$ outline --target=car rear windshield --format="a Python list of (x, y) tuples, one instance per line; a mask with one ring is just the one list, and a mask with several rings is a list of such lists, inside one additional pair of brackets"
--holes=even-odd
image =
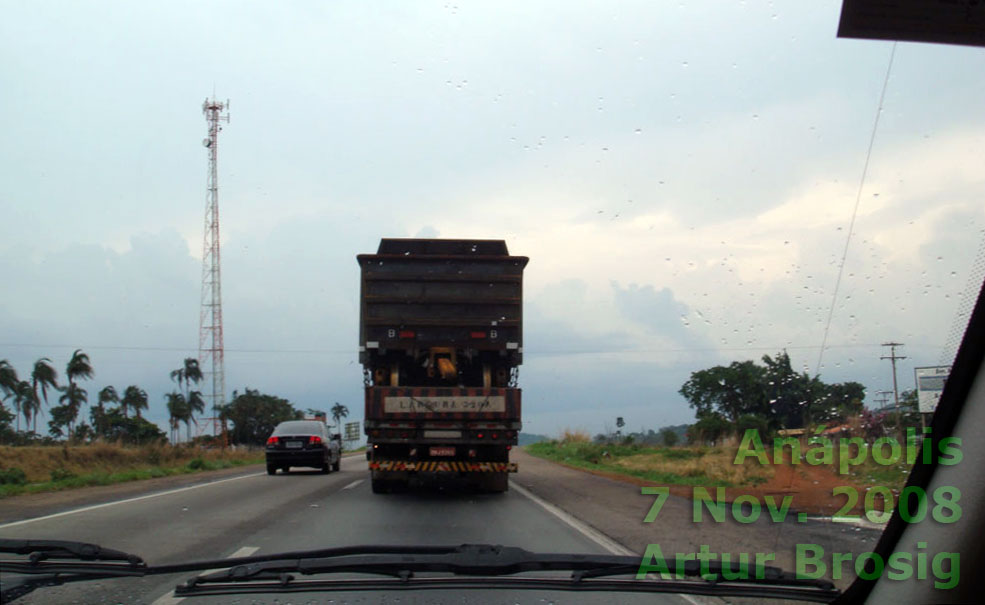
[(278, 425), (272, 435), (299, 434), (322, 434), (322, 429), (320, 423), (313, 421), (288, 421)]

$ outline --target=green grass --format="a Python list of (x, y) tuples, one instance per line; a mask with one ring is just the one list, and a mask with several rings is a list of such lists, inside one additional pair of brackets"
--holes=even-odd
[[(658, 483), (675, 485), (732, 487), (735, 483), (721, 478), (708, 476), (700, 465), (690, 461), (700, 462), (704, 458), (719, 458), (722, 453), (715, 449), (703, 448), (680, 448), (650, 447), (628, 444), (599, 444), (587, 442), (543, 441), (525, 447), (528, 453), (549, 460), (579, 468), (617, 473), (636, 477)], [(624, 464), (631, 457), (651, 462), (635, 468)], [(756, 482), (765, 482), (766, 478), (756, 478)]]
[(108, 485), (132, 481), (222, 469), (252, 464), (258, 464), (264, 461), (263, 455), (253, 459), (227, 460), (205, 460), (197, 457), (184, 465), (165, 467), (155, 466), (110, 473), (100, 472), (78, 475), (71, 475), (71, 473), (51, 473), (54, 480), (23, 484), (0, 484), (0, 498), (16, 495), (65, 490), (83, 487)]
[(864, 486), (885, 486), (897, 491), (902, 490), (908, 480), (911, 466), (903, 462), (890, 465), (880, 465), (869, 457), (863, 464), (850, 467), (848, 475), (855, 483)]

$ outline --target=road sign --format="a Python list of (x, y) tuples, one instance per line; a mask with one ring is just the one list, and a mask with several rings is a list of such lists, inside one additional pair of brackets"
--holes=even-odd
[(919, 367), (914, 369), (918, 396), (918, 408), (921, 413), (932, 413), (936, 408), (952, 366), (936, 366), (934, 367)]
[(352, 422), (344, 424), (344, 439), (347, 441), (356, 441), (360, 439), (360, 422)]

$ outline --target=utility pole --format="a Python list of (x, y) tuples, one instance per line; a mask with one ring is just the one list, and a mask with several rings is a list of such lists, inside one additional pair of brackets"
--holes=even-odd
[(880, 404), (880, 409), (884, 409), (888, 401), (888, 395), (892, 393), (892, 391), (877, 391), (876, 393), (875, 402)]
[[(210, 362), (209, 368), (205, 373), (211, 380), (212, 389), (209, 397), (214, 415), (219, 417), (219, 411), (224, 402), (224, 355), (222, 309), (217, 166), (218, 134), (222, 129), (219, 125), (221, 121), (229, 122), (229, 114), (222, 115), (224, 110), (228, 111), (229, 102), (217, 102), (214, 98), (203, 101), (202, 110), (208, 122), (208, 137), (202, 141), (209, 154), (209, 168), (207, 180), (207, 198), (204, 227), (201, 303), (199, 342), (199, 362), (204, 366), (206, 361)], [(213, 424), (214, 435), (219, 428)]]
[(896, 361), (899, 360), (906, 359), (906, 357), (896, 355), (895, 348), (899, 346), (904, 346), (903, 343), (893, 342), (882, 343), (882, 347), (890, 347), (891, 351), (890, 356), (883, 356), (879, 359), (888, 359), (891, 361), (893, 373), (893, 390), (897, 416), (897, 423), (901, 425), (901, 411), (899, 405), (899, 398), (897, 382)]

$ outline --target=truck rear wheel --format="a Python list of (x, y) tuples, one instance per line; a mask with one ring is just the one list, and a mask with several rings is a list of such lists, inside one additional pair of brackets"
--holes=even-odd
[(372, 488), (372, 492), (376, 494), (383, 494), (391, 492), (391, 482), (386, 480), (374, 478), (371, 481)]

